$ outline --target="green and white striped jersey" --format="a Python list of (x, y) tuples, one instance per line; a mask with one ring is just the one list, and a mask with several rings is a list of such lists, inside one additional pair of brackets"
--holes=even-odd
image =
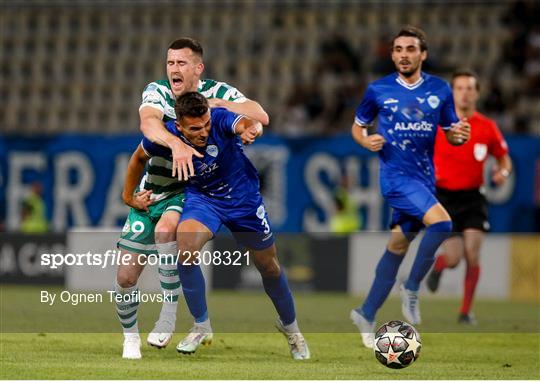
[[(162, 79), (150, 83), (145, 88), (142, 95), (142, 102), (139, 109), (148, 106), (155, 108), (163, 112), (163, 121), (165, 122), (176, 118), (174, 108), (175, 98), (170, 86), (168, 79)], [(223, 82), (216, 81), (211, 79), (201, 79), (199, 82), (197, 91), (204, 95), (207, 98), (217, 98), (235, 102), (242, 103), (246, 101), (246, 97), (237, 89)]]
[(153, 195), (152, 198), (156, 201), (162, 200), (173, 194), (183, 192), (186, 183), (178, 181), (177, 177), (172, 177), (172, 161), (168, 158), (157, 156), (152, 156), (147, 163), (146, 171), (139, 185), (139, 190), (151, 190)]
[[(170, 158), (154, 156), (149, 159), (147, 165), (146, 172), (141, 181), (138, 189), (152, 190), (153, 196), (157, 201), (162, 200), (174, 193), (183, 192), (185, 182), (179, 182), (177, 178), (172, 176), (172, 162)], [(174, 110), (175, 98), (167, 78), (149, 83), (145, 88), (142, 95), (142, 101), (139, 111), (142, 107), (149, 106), (155, 108), (163, 112), (163, 121), (166, 122), (176, 118)], [(223, 82), (219, 82), (211, 79), (204, 79), (199, 81), (197, 90), (207, 98), (217, 98), (235, 102), (242, 103), (246, 101), (246, 97), (239, 91), (235, 88)]]

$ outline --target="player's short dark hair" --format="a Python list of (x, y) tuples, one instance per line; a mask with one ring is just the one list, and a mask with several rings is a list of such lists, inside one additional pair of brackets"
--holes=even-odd
[(425, 32), (421, 29), (417, 27), (411, 26), (405, 26), (398, 32), (392, 40), (391, 45), (391, 49), (393, 50), (394, 43), (397, 38), (405, 36), (406, 37), (413, 37), (418, 39), (421, 51), (427, 51), (428, 47), (427, 42), (427, 37)]
[(187, 48), (191, 50), (197, 55), (202, 58), (203, 56), (203, 49), (201, 44), (196, 40), (192, 38), (188, 37), (183, 37), (174, 41), (169, 45), (168, 49), (177, 50)]
[(476, 72), (471, 69), (466, 68), (462, 68), (453, 72), (451, 79), (451, 84), (452, 88), (454, 86), (454, 82), (457, 77), (471, 77), (475, 79), (476, 85), (476, 90), (479, 91), (480, 89), (479, 77)]
[(207, 100), (201, 93), (195, 92), (188, 92), (178, 97), (175, 103), (175, 111), (177, 119), (179, 119), (185, 116), (192, 117), (200, 117), (204, 115), (209, 109), (209, 105)]

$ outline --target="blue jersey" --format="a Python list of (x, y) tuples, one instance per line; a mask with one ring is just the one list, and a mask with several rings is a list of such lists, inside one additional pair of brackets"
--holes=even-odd
[(433, 154), (438, 124), (445, 130), (450, 128), (452, 124), (458, 122), (451, 90), (449, 84), (441, 78), (423, 73), (416, 84), (410, 85), (404, 82), (395, 72), (370, 84), (367, 89), (364, 98), (356, 110), (355, 123), (364, 126), (372, 124), (376, 117), (379, 117), (377, 132), (387, 140), (379, 154), (381, 162), (380, 179), (383, 195), (389, 192), (396, 182), (400, 183), (403, 177), (411, 177), (423, 183), (430, 189), (434, 189), (434, 175)]
[[(178, 130), (172, 120), (166, 124), (168, 131), (182, 139), (187, 144), (193, 147), (202, 154), (204, 154), (204, 158), (192, 157), (195, 170), (195, 176), (190, 178), (186, 190), (186, 199), (189, 200), (190, 196), (201, 196), (208, 202), (223, 208), (231, 208), (239, 211), (253, 208), (260, 205), (261, 199), (259, 188), (259, 177), (255, 168), (243, 152), (242, 144), (239, 138), (234, 132), (235, 125), (242, 117), (223, 108), (212, 108), (211, 113), (211, 129), (206, 147), (198, 148), (192, 145)], [(142, 145), (144, 150), (150, 155), (162, 155), (166, 152), (171, 156), (170, 149), (152, 142), (143, 137)]]

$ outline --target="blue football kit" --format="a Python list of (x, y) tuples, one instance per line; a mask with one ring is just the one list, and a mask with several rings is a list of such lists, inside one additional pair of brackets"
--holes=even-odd
[[(196, 175), (190, 178), (185, 190), (186, 200), (181, 221), (193, 219), (203, 224), (215, 235), (223, 224), (232, 232), (237, 241), (249, 249), (263, 250), (273, 245), (274, 237), (260, 191), (259, 177), (255, 168), (244, 154), (240, 138), (235, 133), (235, 126), (242, 117), (223, 108), (212, 108), (211, 113), (211, 128), (206, 147), (199, 148), (191, 144), (178, 130), (172, 120), (166, 124), (167, 130), (204, 155), (202, 158), (192, 157)], [(199, 265), (189, 265), (178, 262), (177, 267), (187, 305), (196, 323), (200, 324), (207, 323), (209, 318), (205, 294), (205, 280)], [(267, 294), (273, 302), (282, 324), (297, 329), (294, 302), (285, 274), (282, 270), (277, 277), (262, 277), (262, 283)], [(166, 154), (171, 155), (170, 150), (143, 138), (142, 147), (149, 155)]]
[[(194, 219), (203, 224), (215, 235), (223, 224), (231, 231), (240, 244), (255, 250), (265, 249), (274, 243), (274, 236), (271, 230), (270, 223), (260, 192), (259, 177), (256, 169), (243, 152), (241, 140), (234, 132), (235, 125), (242, 117), (223, 108), (212, 108), (211, 113), (211, 128), (206, 147), (200, 148), (192, 145), (180, 132), (176, 127), (174, 121), (169, 121), (166, 125), (167, 130), (204, 155), (204, 158), (192, 157), (196, 175), (191, 177), (185, 190), (186, 200), (181, 220)], [(169, 149), (143, 138), (142, 147), (150, 155), (162, 155), (166, 152), (171, 155)]]
[(393, 209), (391, 226), (400, 225), (404, 232), (416, 232), (422, 228), (422, 219), (425, 214), (437, 201), (435, 197), (435, 184), (433, 158), (434, 143), (438, 124), (446, 130), (459, 121), (455, 111), (452, 93), (447, 82), (435, 76), (421, 73), (421, 78), (414, 84), (410, 85), (403, 81), (396, 72), (370, 84), (361, 103), (356, 110), (355, 122), (362, 126), (371, 125), (378, 115), (377, 133), (383, 136), (386, 141), (379, 153), (380, 161), (380, 183), (382, 194)]
[[(380, 164), (380, 183), (382, 194), (393, 210), (390, 227), (399, 226), (407, 239), (411, 242), (424, 226), (423, 219), (428, 210), (436, 204), (433, 154), (437, 129), (439, 125), (445, 130), (450, 129), (452, 124), (459, 122), (455, 110), (452, 93), (448, 83), (437, 77), (422, 72), (418, 81), (413, 84), (408, 84), (396, 73), (384, 77), (370, 84), (361, 103), (356, 110), (355, 123), (361, 126), (369, 126), (378, 115), (377, 133), (384, 137), (385, 142), (379, 152)], [(414, 324), (420, 323), (420, 317), (417, 294), (421, 283), (433, 263), (435, 253), (440, 244), (447, 238), (452, 228), (451, 221), (440, 221), (429, 226), (420, 244), (408, 278), (401, 287), (402, 311), (406, 319)], [(375, 278), (364, 303), (352, 312), (353, 321), (359, 317), (373, 324), (377, 312), (388, 296), (396, 281), (397, 273), (404, 256), (390, 251), (387, 247), (375, 270)]]

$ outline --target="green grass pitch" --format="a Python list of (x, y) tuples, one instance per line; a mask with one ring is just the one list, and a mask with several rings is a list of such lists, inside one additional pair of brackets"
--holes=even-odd
[[(464, 328), (456, 324), (458, 301), (445, 299), (422, 299), (423, 324), (416, 327), (421, 332), (423, 347), (419, 360), (406, 370), (389, 370), (376, 361), (371, 351), (361, 346), (360, 337), (348, 319), (349, 310), (358, 304), (361, 299), (343, 294), (296, 294), (298, 318), (310, 346), (312, 359), (308, 361), (294, 361), (290, 358), (285, 338), (273, 329), (275, 315), (272, 305), (263, 293), (215, 292), (209, 296), (209, 308), (216, 334), (212, 346), (200, 348), (194, 356), (180, 355), (175, 350), (175, 346), (189, 328), (190, 320), (184, 303), (180, 304), (176, 335), (167, 349), (158, 350), (143, 344), (143, 360), (133, 361), (121, 359), (122, 334), (111, 303), (70, 305), (64, 304), (49, 307), (39, 302), (39, 290), (44, 289), (60, 292), (59, 288), (10, 286), (2, 285), (1, 293), (0, 378), (5, 379), (540, 379), (540, 308), (538, 304), (515, 303), (481, 300), (474, 307), (481, 324), (475, 328)], [(144, 333), (151, 329), (159, 311), (159, 304), (141, 305), (139, 317), (140, 328)], [(379, 322), (401, 318), (398, 299), (389, 299), (379, 314)]]

